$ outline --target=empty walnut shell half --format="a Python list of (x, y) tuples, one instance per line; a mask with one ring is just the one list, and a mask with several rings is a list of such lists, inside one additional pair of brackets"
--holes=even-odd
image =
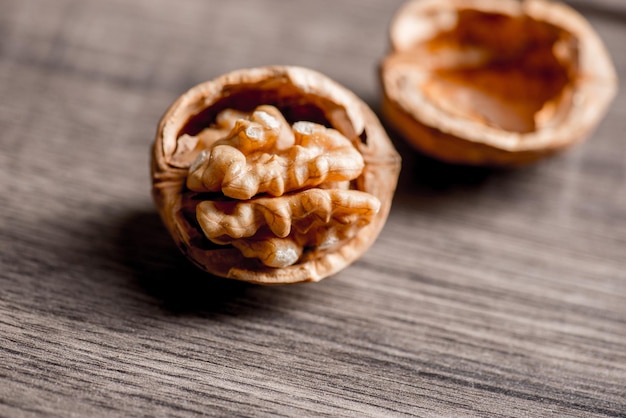
[(381, 64), (381, 76), (384, 96), (382, 113), (389, 124), (419, 150), (428, 155), (448, 162), (475, 165), (518, 165), (536, 160), (585, 138), (601, 119), (616, 92), (617, 78), (610, 58), (601, 40), (586, 20), (569, 6), (541, 0), (414, 0), (405, 4), (393, 19), (390, 29), (391, 51)]
[(275, 66), (235, 71), (194, 87), (180, 97), (167, 111), (160, 122), (153, 149), (152, 167), (153, 197), (164, 223), (180, 249), (198, 266), (214, 275), (256, 283), (273, 284), (320, 280), (339, 271), (360, 257), (376, 239), (388, 216), (400, 168), (400, 159), (377, 118), (367, 105), (346, 89), (317, 72), (299, 67)]

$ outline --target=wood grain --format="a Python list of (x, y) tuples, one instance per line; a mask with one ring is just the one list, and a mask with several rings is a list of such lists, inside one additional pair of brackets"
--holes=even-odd
[[(393, 137), (405, 163), (389, 221), (375, 246), (352, 267), (321, 283), (276, 287), (259, 287), (205, 276), (180, 257), (151, 203), (148, 167), (149, 148), (161, 113), (187, 88), (232, 69), (269, 64), (294, 64), (315, 68), (348, 87), (377, 109), (380, 95), (375, 69), (386, 48), (386, 25), (401, 1), (243, 0), (237, 2), (141, 0), (0, 0), (0, 389), (0, 416), (607, 416), (626, 416), (626, 140), (626, 85), (591, 140), (551, 160), (518, 171), (493, 171), (447, 166), (414, 154), (400, 139)], [(574, 1), (606, 41), (622, 79), (626, 79), (626, 18), (620, 1)]]

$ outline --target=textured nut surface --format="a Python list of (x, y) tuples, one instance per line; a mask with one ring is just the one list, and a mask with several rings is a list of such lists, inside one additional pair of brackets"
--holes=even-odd
[(406, 3), (393, 20), (390, 31), (392, 50), (381, 65), (381, 76), (384, 90), (383, 114), (393, 127), (418, 149), (436, 158), (455, 163), (498, 165), (515, 165), (529, 162), (584, 139), (600, 121), (616, 91), (616, 75), (609, 56), (600, 39), (585, 19), (567, 5), (541, 0), (414, 0)]
[(359, 229), (368, 224), (380, 210), (380, 202), (374, 196), (360, 191), (335, 189), (319, 189), (315, 188), (277, 198), (259, 198), (242, 202), (224, 201), (204, 201), (197, 206), (197, 218), (207, 238), (218, 244), (231, 244), (242, 251), (244, 256), (258, 259), (269, 267), (287, 267), (297, 262), (305, 248), (316, 248), (329, 249), (356, 235)]
[(318, 73), (298, 67), (266, 67), (233, 72), (193, 88), (175, 102), (161, 120), (154, 145), (152, 166), (154, 199), (164, 222), (181, 250), (197, 265), (213, 274), (258, 283), (287, 283), (319, 280), (341, 270), (364, 253), (375, 240), (388, 215), (400, 165), (400, 159), (372, 111), (350, 92)]
[(214, 143), (202, 151), (190, 169), (187, 186), (191, 190), (197, 192), (211, 192), (222, 191), (226, 196), (237, 199), (248, 199), (260, 193), (268, 193), (274, 196), (280, 196), (288, 191), (317, 186), (327, 182), (353, 180), (361, 174), (364, 164), (362, 156), (349, 140), (334, 129), (328, 129), (321, 125), (303, 121), (297, 122), (291, 127), (276, 108), (272, 106), (264, 106), (256, 109), (248, 119), (241, 115), (233, 124), (233, 128), (227, 137)]

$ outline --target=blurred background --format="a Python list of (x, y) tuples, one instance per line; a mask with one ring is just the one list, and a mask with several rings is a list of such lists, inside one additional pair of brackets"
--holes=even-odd
[(351, 267), (322, 283), (272, 288), (251, 286), (204, 277), (180, 255), (159, 221), (150, 196), (149, 151), (161, 114), (186, 89), (234, 69), (274, 64), (302, 65), (320, 71), (355, 92), (377, 112), (381, 98), (377, 66), (388, 49), (387, 28), (401, 0), (234, 0), (0, 0), (0, 415), (174, 415), (178, 414), (253, 415), (517, 415), (621, 416), (626, 408), (623, 390), (626, 379), (626, 4), (623, 0), (573, 0), (569, 3), (586, 16), (606, 43), (620, 77), (620, 92), (590, 140), (552, 158), (519, 170), (493, 170), (445, 165), (417, 154), (390, 130), (391, 137), (403, 158), (403, 169), (388, 223), (372, 250)]

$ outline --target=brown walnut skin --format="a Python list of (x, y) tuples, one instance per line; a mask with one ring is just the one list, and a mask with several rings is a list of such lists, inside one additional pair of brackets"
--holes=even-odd
[(515, 166), (530, 163), (585, 139), (601, 120), (617, 90), (617, 77), (611, 60), (601, 40), (584, 18), (567, 5), (541, 0), (411, 0), (398, 11), (390, 26), (391, 51), (381, 64), (380, 73), (383, 90), (382, 114), (388, 124), (418, 150), (432, 157), (451, 163), (493, 166)]
[[(368, 106), (352, 93), (318, 72), (298, 67), (273, 66), (235, 71), (194, 87), (180, 97), (166, 112), (159, 124), (152, 152), (153, 198), (164, 223), (179, 248), (193, 263), (213, 275), (261, 284), (281, 284), (320, 280), (338, 272), (359, 258), (375, 241), (388, 216), (400, 168), (400, 158), (375, 115)], [(309, 248), (296, 264), (281, 268), (267, 267), (255, 259), (244, 257), (239, 250), (229, 245), (217, 245), (206, 239), (197, 223), (193, 209), (203, 199), (185, 187), (190, 168), (174, 157), (179, 139), (184, 134), (194, 135), (215, 122), (216, 115), (226, 109), (249, 112), (261, 105), (271, 105), (279, 109), (290, 123), (309, 121), (333, 128), (348, 138), (361, 154), (365, 163), (362, 173), (350, 183), (350, 188), (371, 194), (380, 201), (380, 209), (369, 224), (359, 229), (356, 235), (330, 248)]]

